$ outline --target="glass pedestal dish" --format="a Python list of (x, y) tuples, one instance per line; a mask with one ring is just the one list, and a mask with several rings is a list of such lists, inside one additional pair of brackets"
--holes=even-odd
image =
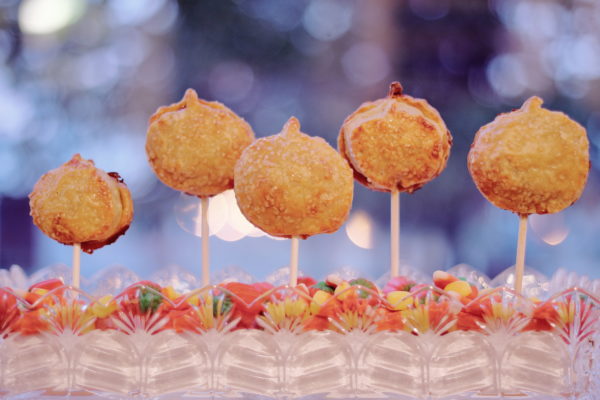
[(0, 289), (0, 395), (10, 399), (71, 398), (154, 398), (159, 399), (192, 398), (318, 399), (322, 398), (417, 399), (593, 399), (600, 398), (600, 302), (589, 283), (588, 288), (573, 287), (548, 296), (543, 302), (525, 297), (504, 286), (492, 289), (465, 304), (443, 290), (425, 285), (394, 305), (376, 290), (360, 285), (352, 286), (319, 303), (302, 286), (293, 288), (285, 286), (266, 288), (249, 302), (251, 286), (238, 284), (206, 287), (182, 295), (147, 281), (131, 286), (115, 296), (96, 297), (65, 285), (23, 291), (10, 288)]

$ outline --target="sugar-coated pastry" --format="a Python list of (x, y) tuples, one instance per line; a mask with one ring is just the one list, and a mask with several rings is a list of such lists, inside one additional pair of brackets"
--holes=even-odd
[(46, 173), (38, 180), (29, 196), (31, 213), (34, 222), (45, 234), (61, 243), (69, 245), (80, 243), (83, 250), (89, 253), (96, 249), (113, 242), (127, 230), (133, 218), (133, 204), (129, 190), (117, 173), (107, 173), (95, 167), (93, 160), (85, 160), (77, 153), (71, 160), (59, 167)]
[(353, 185), (352, 170), (341, 156), (321, 138), (308, 136), (300, 131), (299, 121), (293, 117), (285, 125), (281, 133), (268, 137), (258, 139), (243, 152), (235, 168), (235, 193), (240, 209), (249, 221), (272, 236), (305, 238), (315, 234), (335, 232), (346, 219), (351, 207), (353, 195)]
[(364, 103), (343, 122), (338, 138), (338, 150), (349, 162), (354, 171), (354, 177), (362, 184), (372, 189), (386, 192), (399, 191), (412, 193), (439, 175), (446, 166), (452, 142), (452, 137), (440, 115), (427, 101), (402, 94), (402, 86), (397, 82), (392, 82), (388, 97), (371, 102)]
[(223, 104), (201, 100), (193, 89), (188, 89), (180, 102), (159, 108), (150, 118), (150, 125), (147, 133), (146, 150), (151, 166), (160, 180), (171, 188), (201, 197), (213, 196), (233, 187), (233, 173), (234, 165), (244, 149), (255, 139), (250, 125)]
[(589, 145), (585, 129), (562, 112), (552, 111), (542, 108), (542, 99), (534, 96), (527, 100), (520, 109), (500, 115), (492, 122), (480, 128), (476, 135), (468, 156), (468, 167), (475, 184), (483, 195), (496, 206), (520, 214), (541, 214), (558, 212), (569, 206), (579, 198), (584, 188), (590, 167), (589, 154)]

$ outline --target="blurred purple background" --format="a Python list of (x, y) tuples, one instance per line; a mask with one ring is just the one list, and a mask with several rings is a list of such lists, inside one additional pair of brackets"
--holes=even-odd
[[(0, 268), (18, 264), (30, 272), (55, 263), (70, 264), (71, 249), (44, 236), (31, 222), (27, 196), (36, 180), (47, 170), (58, 166), (78, 152), (106, 171), (118, 171), (130, 187), (135, 201), (135, 218), (129, 232), (116, 243), (82, 258), (83, 275), (90, 276), (108, 265), (125, 265), (144, 277), (167, 265), (178, 265), (196, 273), (200, 265), (200, 239), (181, 228), (192, 231), (198, 205), (158, 182), (147, 163), (144, 145), (148, 118), (158, 106), (179, 100), (187, 87), (195, 88), (202, 98), (223, 102), (250, 122), (258, 137), (275, 134), (292, 114), (300, 119), (303, 132), (323, 137), (334, 146), (342, 120), (362, 102), (385, 96), (390, 80), (401, 80), (407, 94), (425, 98), (439, 110), (455, 139), (448, 166), (441, 176), (414, 194), (401, 196), (401, 261), (428, 273), (464, 262), (493, 276), (514, 263), (518, 218), (491, 205), (478, 193), (466, 169), (466, 155), (476, 130), (498, 114), (520, 106), (524, 99), (534, 94), (543, 97), (547, 108), (564, 111), (587, 128), (591, 146), (592, 169), (584, 196), (572, 207), (556, 215), (531, 217), (526, 264), (550, 275), (561, 267), (600, 278), (600, 202), (598, 146), (600, 141), (600, 3), (588, 0), (558, 1), (547, 0), (499, 1), (440, 0), (380, 1), (286, 0), (173, 1), (159, 0), (0, 0)], [(354, 206), (348, 223), (335, 234), (313, 237), (300, 244), (300, 267), (317, 278), (346, 267), (368, 277), (376, 278), (388, 269), (389, 196), (356, 185)], [(212, 267), (216, 271), (235, 265), (261, 278), (288, 263), (289, 242), (273, 240), (252, 229), (240, 216), (229, 192), (213, 203)]]

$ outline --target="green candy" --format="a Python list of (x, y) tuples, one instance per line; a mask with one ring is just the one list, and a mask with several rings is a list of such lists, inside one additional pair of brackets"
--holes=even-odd
[(327, 284), (325, 281), (321, 281), (312, 286), (312, 287), (332, 294), (334, 293), (334, 289), (328, 285)]
[[(363, 278), (357, 278), (359, 279), (354, 279), (349, 282), (351, 286), (361, 286), (368, 289), (374, 290), (375, 288), (374, 284), (371, 282)], [(369, 291), (365, 290), (360, 290), (359, 293), (359, 297), (363, 299), (368, 298), (371, 293)]]
[[(226, 296), (218, 297), (214, 297), (213, 300), (213, 316), (217, 317), (217, 316), (226, 314), (226, 313), (230, 311), (233, 305), (230, 296)], [(220, 309), (219, 311), (219, 307), (220, 305)]]
[(140, 290), (139, 299), (140, 309), (143, 314), (149, 311), (154, 312), (156, 311), (162, 302), (163, 299), (160, 293), (158, 293), (154, 290), (150, 290), (143, 286)]
[(373, 283), (363, 278), (359, 278), (357, 279), (352, 280), (348, 283), (352, 286), (356, 286), (358, 285), (369, 289), (373, 289), (375, 288)]

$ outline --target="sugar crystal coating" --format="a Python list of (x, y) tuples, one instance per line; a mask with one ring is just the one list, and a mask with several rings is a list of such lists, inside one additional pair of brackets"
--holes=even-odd
[(168, 106), (160, 107), (150, 119), (150, 125), (147, 132), (146, 149), (150, 164), (161, 181), (174, 189), (201, 197), (213, 196), (233, 187), (233, 172), (234, 166), (244, 148), (253, 141), (254, 135), (249, 124), (221, 103), (201, 100), (193, 89), (188, 89), (180, 102)]
[(480, 128), (476, 135), (468, 156), (468, 167), (475, 184), (483, 195), (496, 206), (520, 214), (541, 214), (558, 212), (569, 206), (579, 198), (585, 186), (590, 166), (589, 155), (589, 144), (585, 129), (562, 112), (552, 111), (542, 108), (542, 99), (534, 96), (527, 100), (520, 109), (497, 116), (494, 121)]
[(235, 194), (242, 213), (256, 226), (273, 236), (286, 237), (298, 236), (303, 238), (320, 233), (330, 233), (336, 231), (346, 219), (350, 210), (353, 196), (353, 182), (351, 169), (342, 157), (321, 138), (309, 136), (301, 132), (298, 120), (292, 116), (279, 134), (257, 140), (244, 151), (235, 168)]
[(397, 82), (392, 82), (388, 97), (363, 104), (344, 121), (338, 137), (338, 150), (347, 159), (354, 170), (355, 179), (371, 189), (389, 192), (396, 190), (400, 191), (413, 192), (440, 174), (446, 165), (452, 142), (452, 138), (438, 112), (424, 100), (402, 94), (402, 86)]
[(133, 218), (133, 204), (130, 193), (123, 181), (116, 173), (107, 173), (95, 167), (93, 160), (85, 160), (77, 153), (65, 164), (44, 174), (35, 185), (32, 192), (29, 196), (31, 213), (34, 222), (45, 234), (61, 243), (71, 245), (79, 242), (83, 250), (90, 253), (96, 249), (113, 242), (127, 230)]

